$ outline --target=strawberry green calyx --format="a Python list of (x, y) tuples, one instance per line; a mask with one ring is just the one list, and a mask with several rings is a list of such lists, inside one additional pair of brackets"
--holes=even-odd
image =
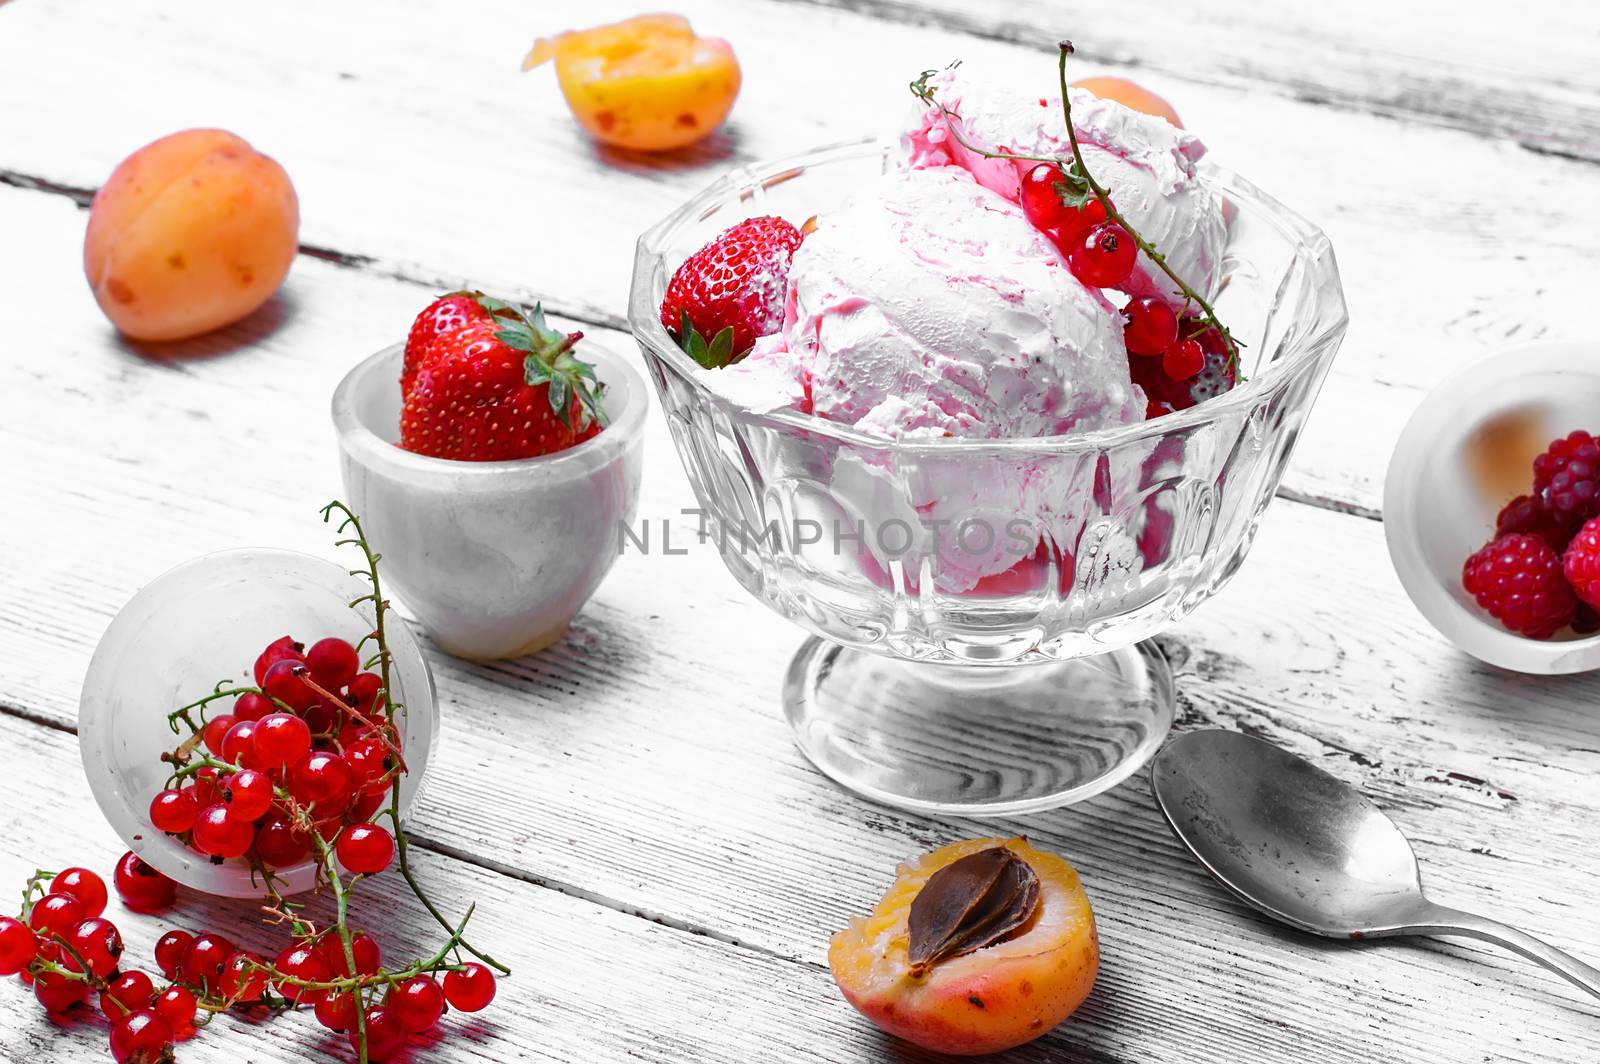
[(517, 306), (481, 293), (468, 293), (493, 316), (501, 327), (496, 334), (497, 338), (513, 350), (526, 353), (523, 376), (530, 386), (547, 385), (550, 407), (564, 426), (572, 427), (571, 408), (574, 397), (579, 405), (579, 429), (586, 427), (591, 420), (603, 428), (608, 421), (601, 401), (605, 388), (597, 378), (593, 365), (578, 358), (572, 351), (583, 332), (562, 333), (549, 327), (540, 303), (535, 305), (530, 315), (525, 315)]
[(734, 361), (733, 342), (734, 331), (731, 326), (725, 327), (710, 341), (692, 325), (687, 310), (682, 312), (679, 334), (680, 347), (697, 363), (707, 369), (716, 369), (724, 367)]

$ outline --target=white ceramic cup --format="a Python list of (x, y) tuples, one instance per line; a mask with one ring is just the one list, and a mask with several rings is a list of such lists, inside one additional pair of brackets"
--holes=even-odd
[[(371, 588), (338, 564), (293, 551), (245, 548), (205, 555), (166, 572), (139, 591), (116, 615), (97, 646), (82, 688), (79, 716), (80, 752), (90, 787), (102, 811), (123, 841), (158, 871), (194, 890), (230, 897), (257, 897), (265, 893), (243, 860), (215, 863), (150, 825), (149, 801), (163, 788), (172, 768), (159, 759), (188, 736), (171, 731), (166, 714), (211, 692), (221, 680), (251, 687), (253, 661), (270, 642), (286, 634), (307, 643), (335, 635), (355, 643), (372, 631), (374, 621), (370, 604), (348, 605)], [(439, 727), (433, 681), (419, 643), (403, 621), (391, 614), (385, 632), (393, 658), (391, 681), (404, 718), (398, 721), (408, 768), (400, 783), (402, 813), (415, 800), (436, 743)], [(309, 859), (279, 872), (289, 893), (311, 888), (316, 865)], [(231, 712), (231, 700), (215, 702), (209, 715)]]
[(620, 528), (634, 517), (642, 471), (642, 433), (648, 401), (643, 379), (624, 358), (586, 340), (577, 348), (607, 388), (603, 401), (610, 423), (599, 435), (563, 452), (524, 460), (487, 462), (454, 461), (419, 455), (399, 448), (401, 344), (386, 348), (356, 366), (339, 385), (332, 399), (347, 502), (361, 518), (369, 540), (381, 555), (383, 575), (442, 650), (465, 659), (499, 659), (537, 652), (558, 640), (619, 556)]
[(1532, 675), (1574, 673), (1600, 668), (1600, 635), (1540, 641), (1513, 634), (1478, 607), (1462, 586), (1462, 567), (1467, 558), (1492, 539), (1498, 510), (1515, 495), (1532, 491), (1532, 459), (1552, 440), (1579, 429), (1600, 433), (1600, 342), (1534, 344), (1508, 349), (1467, 367), (1428, 394), (1409, 421), (1393, 452), (1385, 483), (1383, 511), (1385, 533), (1392, 561), (1409, 597), (1430, 623), (1460, 649), (1490, 664)]

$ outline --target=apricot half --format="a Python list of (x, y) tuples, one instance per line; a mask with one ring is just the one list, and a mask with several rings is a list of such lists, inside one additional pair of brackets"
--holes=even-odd
[(218, 328), (250, 314), (273, 295), (284, 279), (298, 250), (298, 196), (282, 166), (230, 132), (195, 128), (170, 135), (139, 149), (118, 165), (92, 201), (84, 248), (84, 270), (101, 309), (118, 329), (132, 338), (159, 341), (186, 338)]
[(583, 127), (598, 140), (624, 149), (660, 151), (684, 147), (712, 134), (728, 116), (741, 85), (741, 72), (730, 45), (725, 40), (696, 37), (687, 19), (673, 14), (645, 15), (588, 30), (566, 32), (552, 38), (538, 40), (522, 64), (525, 71), (553, 59), (560, 87), (571, 111)]
[(1072, 83), (1072, 87), (1084, 89), (1104, 99), (1114, 100), (1134, 110), (1157, 117), (1163, 118), (1179, 129), (1184, 128), (1174, 108), (1163, 98), (1131, 80), (1118, 77), (1102, 76), (1081, 79)]
[[(954, 1055), (978, 1055), (1006, 1050), (1043, 1035), (1071, 1015), (1089, 994), (1098, 972), (1099, 948), (1092, 911), (1076, 872), (1063, 858), (1034, 848), (1026, 839), (984, 838), (955, 843), (900, 865), (896, 880), (869, 917), (852, 918), (849, 927), (833, 936), (828, 958), (836, 983), (852, 1005), (880, 1028), (924, 1048)], [(934, 874), (964, 859), (1002, 847), (1026, 864), (1037, 880), (1037, 902), (1024, 922), (995, 943), (929, 961), (924, 941), (921, 963), (913, 964), (912, 911)]]

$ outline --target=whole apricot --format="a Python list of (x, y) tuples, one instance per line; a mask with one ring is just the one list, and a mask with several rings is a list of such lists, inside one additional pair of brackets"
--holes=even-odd
[(287, 174), (279, 164), (230, 132), (212, 129), (194, 129), (175, 133), (146, 145), (121, 162), (93, 198), (84, 246), (84, 270), (101, 310), (122, 333), (139, 340), (160, 341), (182, 339), (210, 331), (247, 316), (273, 295), (286, 275), (298, 248), (298, 198)]
[(741, 72), (731, 47), (725, 40), (697, 37), (685, 17), (660, 14), (639, 16), (617, 23), (538, 40), (522, 64), (525, 71), (553, 59), (562, 93), (575, 118), (593, 137), (612, 146), (641, 151), (662, 151), (684, 147), (711, 135), (725, 120), (741, 87)]
[[(924, 1048), (953, 1055), (978, 1055), (1002, 1051), (1038, 1038), (1070, 1016), (1089, 994), (1098, 972), (1099, 948), (1092, 910), (1074, 869), (1062, 858), (1035, 848), (1025, 839), (984, 838), (955, 843), (900, 865), (895, 882), (869, 916), (853, 918), (848, 928), (832, 936), (828, 964), (848, 1002), (880, 1028)], [(966, 858), (1002, 846), (1026, 864), (1037, 880), (1036, 901), (1025, 922), (999, 940), (965, 952), (955, 951), (913, 964), (912, 911), (919, 895), (937, 872)], [(978, 915), (997, 912), (988, 897), (968, 910)], [(945, 897), (945, 912), (960, 910)]]
[(1081, 79), (1072, 83), (1072, 87), (1083, 89), (1099, 97), (1116, 101), (1134, 110), (1157, 117), (1163, 118), (1179, 129), (1184, 128), (1175, 110), (1165, 99), (1131, 80), (1118, 77), (1102, 76)]

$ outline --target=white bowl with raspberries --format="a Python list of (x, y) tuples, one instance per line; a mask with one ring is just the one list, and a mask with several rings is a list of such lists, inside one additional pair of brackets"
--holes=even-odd
[(1387, 546), (1403, 587), (1423, 615), (1458, 648), (1492, 665), (1529, 674), (1566, 674), (1600, 669), (1600, 342), (1531, 344), (1507, 349), (1465, 368), (1430, 393), (1409, 420), (1393, 452), (1385, 484), (1383, 512)]

